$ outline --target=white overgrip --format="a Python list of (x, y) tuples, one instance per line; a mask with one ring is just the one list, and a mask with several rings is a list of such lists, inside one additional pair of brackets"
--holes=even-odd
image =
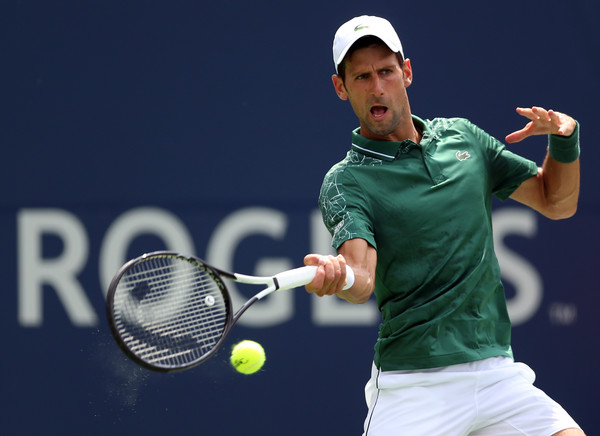
[[(282, 272), (274, 276), (279, 290), (291, 289), (296, 287), (303, 286), (309, 283), (314, 279), (317, 270), (317, 266), (305, 266), (302, 267)], [(343, 289), (345, 290), (351, 287), (354, 283), (355, 278), (353, 270), (350, 266), (346, 266), (346, 284)]]
[(346, 284), (342, 290), (346, 290), (352, 287), (354, 283), (355, 279), (355, 277), (353, 269), (348, 265), (346, 265)]

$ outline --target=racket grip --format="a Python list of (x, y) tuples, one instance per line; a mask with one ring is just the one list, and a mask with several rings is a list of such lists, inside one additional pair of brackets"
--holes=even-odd
[(353, 269), (348, 265), (346, 265), (346, 284), (342, 290), (346, 290), (352, 287), (354, 283), (355, 279), (355, 277)]
[[(277, 282), (278, 286), (278, 290), (290, 289), (308, 284), (314, 279), (318, 266), (305, 266), (280, 273), (274, 276), (274, 278)], [(354, 273), (351, 267), (347, 265), (346, 268), (346, 284), (343, 289), (345, 290), (351, 287), (354, 283), (355, 278)]]

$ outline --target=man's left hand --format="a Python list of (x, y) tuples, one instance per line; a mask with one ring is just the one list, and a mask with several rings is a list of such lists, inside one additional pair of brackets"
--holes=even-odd
[(552, 134), (564, 136), (570, 136), (574, 131), (576, 127), (576, 123), (573, 118), (565, 114), (551, 110), (547, 110), (540, 107), (534, 107), (530, 108), (516, 108), (517, 113), (531, 120), (523, 129), (514, 132), (505, 137), (506, 143), (513, 143), (521, 141), (530, 136), (537, 135), (547, 135)]

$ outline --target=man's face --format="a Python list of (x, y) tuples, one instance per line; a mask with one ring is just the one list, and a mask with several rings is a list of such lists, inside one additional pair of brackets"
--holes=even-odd
[(406, 139), (401, 132), (408, 117), (411, 127), (410, 111), (406, 89), (410, 85), (412, 78), (412, 73), (409, 59), (405, 60), (401, 68), (397, 55), (384, 45), (375, 45), (356, 50), (346, 61), (345, 78), (343, 82), (339, 76), (333, 75), (333, 82), (339, 97), (344, 100), (349, 100), (360, 122), (361, 128), (361, 135), (372, 139), (401, 141)]

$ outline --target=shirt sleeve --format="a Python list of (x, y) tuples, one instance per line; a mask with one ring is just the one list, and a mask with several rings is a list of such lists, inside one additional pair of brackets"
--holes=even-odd
[(491, 192), (498, 198), (503, 201), (507, 199), (521, 184), (524, 181), (537, 174), (538, 168), (536, 163), (528, 159), (518, 155), (506, 149), (505, 145), (475, 125), (469, 123), (470, 127), (478, 142), (485, 148), (488, 158), (488, 163)]
[(337, 250), (345, 241), (357, 238), (365, 239), (369, 244), (376, 248), (376, 246), (368, 200), (360, 186), (344, 164), (338, 164), (331, 169), (324, 178), (319, 198), (319, 205), (325, 225), (333, 238), (332, 243), (333, 248)]

